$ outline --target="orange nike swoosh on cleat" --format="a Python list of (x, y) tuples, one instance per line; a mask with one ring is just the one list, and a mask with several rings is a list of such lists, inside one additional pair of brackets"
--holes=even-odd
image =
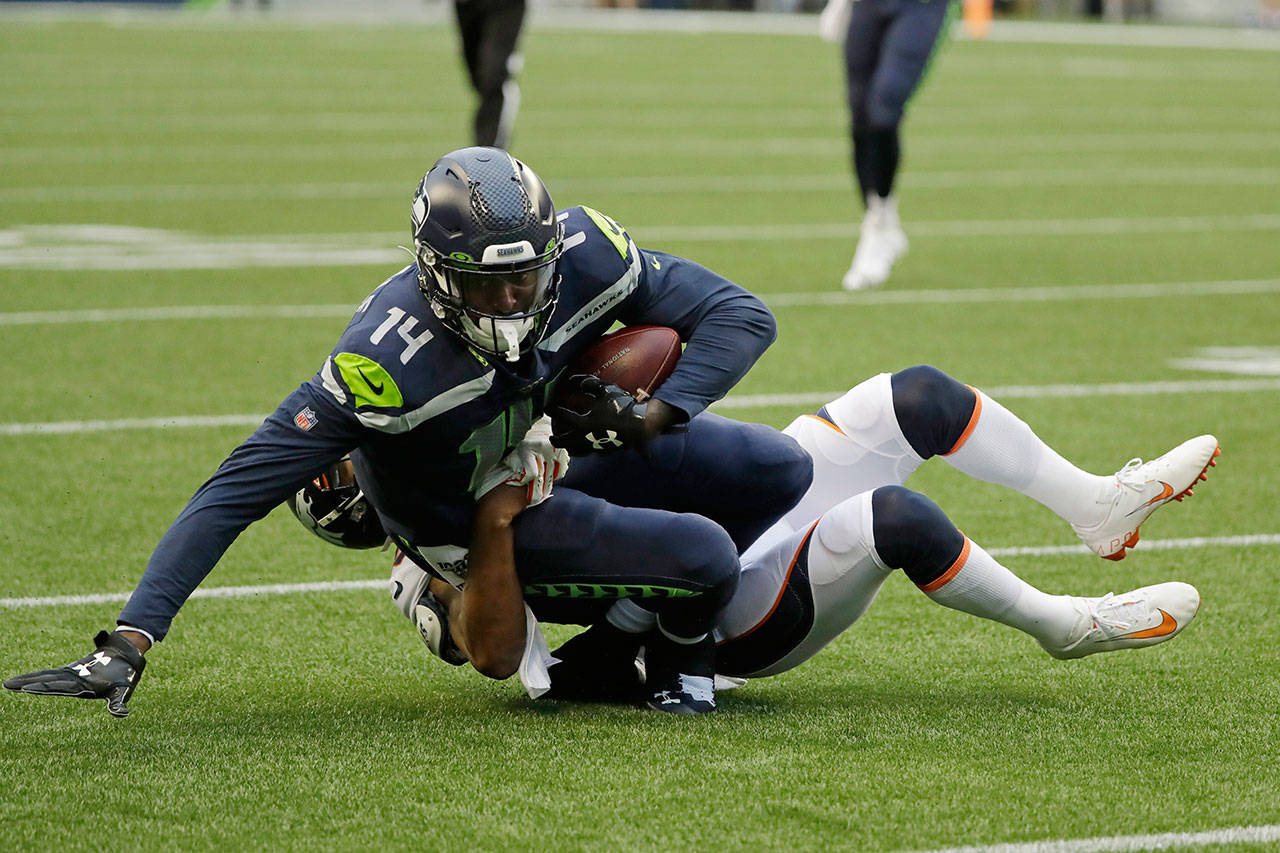
[(1173, 495), (1173, 489), (1169, 484), (1163, 481), (1158, 481), (1164, 487), (1161, 493), (1141, 506), (1145, 507), (1167, 499)]
[(1151, 628), (1129, 634), (1123, 635), (1123, 639), (1135, 639), (1152, 638), (1165, 636), (1170, 634), (1177, 630), (1178, 625), (1177, 620), (1167, 612), (1161, 609), (1163, 617), (1161, 624)]

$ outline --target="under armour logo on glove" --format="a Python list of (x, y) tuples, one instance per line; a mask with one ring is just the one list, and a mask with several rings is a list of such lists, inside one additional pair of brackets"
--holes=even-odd
[(550, 410), (553, 428), (552, 443), (568, 451), (570, 455), (583, 455), (594, 452), (610, 452), (628, 448), (642, 449), (646, 441), (645, 426), (646, 405), (637, 402), (633, 396), (617, 386), (603, 382), (595, 376), (583, 374), (571, 376), (561, 382), (568, 395), (578, 399), (584, 404), (582, 411), (576, 411), (564, 405), (555, 405)]
[(76, 661), (56, 669), (37, 671), (13, 677), (4, 682), (4, 687), (11, 690), (32, 694), (66, 696), (90, 699), (106, 699), (108, 712), (120, 718), (128, 714), (127, 703), (135, 688), (145, 666), (143, 654), (118, 632), (104, 632), (97, 633), (94, 639), (97, 650)]
[(623, 447), (623, 443), (618, 438), (617, 432), (613, 430), (606, 430), (604, 436), (598, 436), (593, 432), (588, 432), (585, 437), (590, 443), (593, 448), (597, 450), (603, 450)]

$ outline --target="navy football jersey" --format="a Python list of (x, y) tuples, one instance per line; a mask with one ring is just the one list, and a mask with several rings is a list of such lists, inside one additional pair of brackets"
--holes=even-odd
[(543, 414), (550, 384), (571, 360), (616, 323), (665, 325), (676, 329), (687, 346), (676, 370), (654, 395), (693, 417), (728, 391), (775, 338), (773, 317), (758, 299), (731, 282), (682, 257), (640, 249), (614, 220), (588, 208), (577, 207), (558, 213), (565, 226), (564, 252), (557, 264), (559, 298), (541, 342), (515, 364), (481, 354), (440, 322), (419, 288), (416, 268), (410, 265), (381, 284), (362, 304), (318, 373), (289, 396), (198, 491), (162, 539), (119, 621), (163, 636), (177, 610), (243, 528), (271, 510), (344, 453), (352, 451), (360, 483), (390, 533), (416, 546), (466, 545), (475, 490), (483, 475), (522, 439), (532, 422)]

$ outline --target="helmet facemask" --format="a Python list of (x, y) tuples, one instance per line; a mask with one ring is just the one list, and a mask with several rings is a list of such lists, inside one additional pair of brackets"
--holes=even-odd
[(542, 253), (537, 255), (527, 241), (506, 245), (497, 244), (486, 247), (485, 258), (480, 262), (441, 256), (422, 243), (414, 241), (420, 286), (443, 323), (477, 349), (489, 355), (501, 357), (508, 362), (516, 362), (542, 338), (557, 300), (559, 278), (555, 267), (561, 251), (561, 241), (557, 239)]

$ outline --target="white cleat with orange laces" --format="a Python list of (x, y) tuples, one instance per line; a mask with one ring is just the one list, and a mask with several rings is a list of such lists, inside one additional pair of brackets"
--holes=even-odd
[(1179, 634), (1193, 619), (1200, 605), (1200, 597), (1194, 586), (1179, 582), (1169, 582), (1141, 588), (1121, 595), (1108, 594), (1098, 598), (1076, 598), (1075, 603), (1082, 616), (1079, 634), (1061, 646), (1040, 645), (1052, 656), (1059, 659), (1074, 659), (1100, 652), (1143, 647), (1164, 642)]
[(1139, 459), (1130, 460), (1115, 476), (1115, 490), (1105, 516), (1100, 523), (1087, 527), (1073, 524), (1072, 528), (1092, 551), (1105, 559), (1118, 560), (1125, 558), (1126, 549), (1134, 547), (1139, 540), (1139, 526), (1159, 507), (1170, 501), (1181, 501), (1191, 494), (1196, 483), (1207, 478), (1208, 468), (1216, 465), (1215, 459), (1221, 453), (1218, 441), (1213, 435), (1202, 435), (1187, 441), (1154, 460), (1144, 463)]

